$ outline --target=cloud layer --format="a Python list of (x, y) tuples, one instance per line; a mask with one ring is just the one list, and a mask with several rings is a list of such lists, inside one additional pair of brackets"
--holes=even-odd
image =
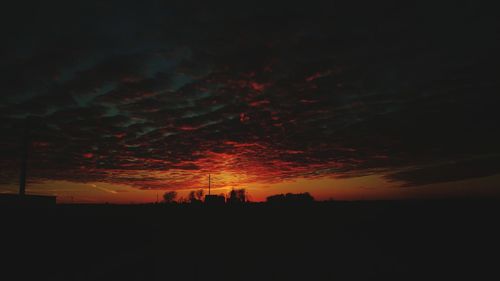
[(3, 47), (0, 70), (1, 182), (16, 181), (21, 141), (26, 130), (30, 143), (29, 172), (31, 181), (66, 180), (81, 182), (100, 181), (129, 184), (141, 188), (189, 188), (198, 186), (208, 173), (221, 174), (225, 184), (242, 184), (254, 182), (276, 182), (299, 177), (348, 177), (377, 173), (411, 186), (499, 173), (494, 161), (500, 154), (498, 126), (498, 44), (495, 40), (495, 15), (479, 5), (428, 6), (423, 4), (378, 3), (359, 9), (356, 3), (276, 3), (264, 5), (257, 2), (204, 4), (190, 1), (140, 4), (111, 1), (97, 5), (82, 2), (71, 6), (62, 2), (32, 7), (9, 7), (7, 42)]

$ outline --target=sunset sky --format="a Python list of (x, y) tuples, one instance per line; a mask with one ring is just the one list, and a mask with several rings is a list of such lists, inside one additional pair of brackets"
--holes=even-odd
[(291, 192), (309, 192), (316, 198), (346, 200), (500, 196), (499, 51), (497, 14), (476, 3), (409, 4), (398, 1), (358, 5), (355, 1), (300, 1), (293, 3), (278, 1), (164, 1), (104, 1), (99, 5), (68, 1), (43, 2), (27, 5), (17, 1), (3, 8), (1, 19), (2, 39), (0, 58), (0, 193), (17, 192), (22, 141), (28, 139), (28, 194), (56, 194), (59, 202), (137, 203), (154, 201), (166, 191), (177, 190), (182, 197), (190, 190), (207, 187), (208, 174), (212, 174), (214, 193), (226, 193), (232, 188), (247, 188), (252, 201), (260, 201), (273, 194)]

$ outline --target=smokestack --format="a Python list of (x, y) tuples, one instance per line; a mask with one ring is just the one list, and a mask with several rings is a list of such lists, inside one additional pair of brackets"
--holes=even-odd
[(208, 195), (211, 195), (211, 176), (209, 173), (209, 181), (208, 179), (209, 186), (209, 190)]

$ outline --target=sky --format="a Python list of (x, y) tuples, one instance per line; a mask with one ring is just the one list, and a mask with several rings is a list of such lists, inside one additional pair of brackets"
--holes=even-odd
[(182, 195), (194, 189), (207, 187), (208, 174), (212, 175), (214, 192), (225, 193), (232, 188), (246, 188), (253, 200), (260, 201), (273, 194), (291, 192), (309, 192), (318, 199), (350, 200), (473, 197), (498, 197), (500, 180), (499, 85), (498, 21), (493, 9), (475, 1), (442, 1), (438, 3), (387, 1), (368, 3), (352, 1), (186, 1), (64, 1), (36, 2), (16, 1), (7, 5), (1, 12), (2, 43), (0, 49), (0, 193), (16, 193), (23, 140), (28, 142), (28, 193), (58, 195), (58, 202), (129, 203), (153, 202), (166, 191), (176, 190)]

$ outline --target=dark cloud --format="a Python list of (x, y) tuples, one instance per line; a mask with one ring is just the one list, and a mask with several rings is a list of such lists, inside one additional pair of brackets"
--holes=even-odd
[[(111, 1), (98, 4), (83, 1), (70, 6), (62, 2), (24, 7), (11, 6), (9, 31), (1, 60), (1, 153), (2, 181), (15, 180), (18, 145), (27, 125), (32, 146), (30, 157), (30, 176), (35, 180), (63, 179), (82, 182), (101, 181), (130, 184), (140, 188), (193, 187), (205, 173), (221, 171), (243, 175), (246, 181), (274, 182), (289, 178), (331, 176), (346, 177), (376, 173), (390, 173), (389, 178), (413, 185), (462, 179), (497, 173), (496, 165), (484, 157), (499, 154), (498, 113), (497, 48), (495, 15), (486, 7), (472, 3), (450, 5), (394, 2), (363, 4), (347, 1), (248, 3), (200, 3), (196, 1), (162, 1), (137, 4), (126, 1)], [(448, 172), (436, 176), (437, 166)], [(451, 162), (464, 164), (442, 165)]]
[(466, 179), (490, 176), (500, 173), (500, 162), (498, 156), (494, 157), (474, 159), (469, 159), (461, 161), (457, 161), (441, 164), (437, 164), (432, 166), (406, 170), (395, 173), (388, 176), (389, 179), (393, 180), (406, 182), (405, 186), (413, 186), (462, 180)]

